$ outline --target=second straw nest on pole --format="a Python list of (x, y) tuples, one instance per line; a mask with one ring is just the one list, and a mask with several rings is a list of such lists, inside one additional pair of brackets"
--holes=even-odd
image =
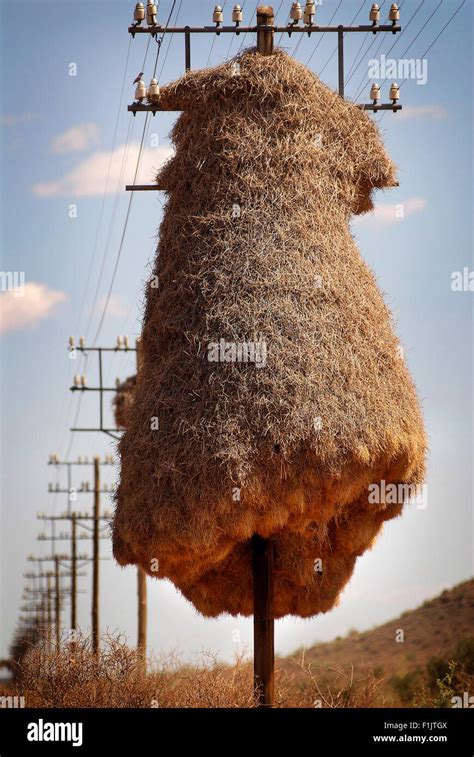
[[(148, 289), (142, 337), (142, 361), (126, 430), (120, 444), (121, 474), (114, 525), (114, 553), (120, 564), (137, 563), (153, 576), (170, 578), (203, 615), (253, 613), (251, 535), (258, 534), (273, 541), (275, 584), (274, 617), (290, 614), (309, 616), (331, 609), (352, 573), (356, 559), (370, 546), (384, 521), (401, 513), (404, 497), (387, 503), (382, 495), (390, 483), (405, 485), (402, 492), (423, 482), (426, 440), (417, 397), (374, 276), (359, 254), (348, 225), (352, 215), (371, 211), (373, 189), (395, 186), (395, 171), (373, 122), (353, 104), (344, 101), (304, 67), (279, 50), (268, 58), (249, 50), (235, 60), (212, 69), (189, 74), (162, 90), (162, 100), (170, 109), (183, 110), (171, 134), (177, 151), (157, 177), (168, 196), (153, 273)], [(371, 485), (380, 485), (381, 498), (370, 498)]]

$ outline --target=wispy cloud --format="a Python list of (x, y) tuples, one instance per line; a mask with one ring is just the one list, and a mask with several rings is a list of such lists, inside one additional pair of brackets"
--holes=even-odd
[(359, 223), (375, 223), (387, 225), (398, 223), (415, 214), (423, 211), (426, 206), (426, 199), (422, 197), (415, 197), (396, 203), (384, 203), (376, 204), (374, 210), (370, 213), (357, 217), (353, 220)]
[[(139, 143), (131, 143), (128, 148), (124, 145), (115, 149), (113, 153), (106, 151), (99, 151), (90, 156), (61, 178), (54, 181), (35, 184), (31, 189), (38, 197), (45, 198), (62, 196), (71, 197), (83, 197), (102, 196), (106, 188), (105, 183), (110, 160), (110, 174), (107, 189), (107, 194), (114, 194), (117, 188), (124, 189), (126, 183), (132, 183), (139, 154)], [(152, 182), (157, 171), (173, 153), (172, 147), (164, 146), (156, 149), (147, 148), (143, 150), (139, 174), (136, 182)]]
[(88, 122), (71, 128), (56, 137), (52, 143), (52, 152), (56, 154), (64, 154), (74, 152), (81, 152), (97, 146), (99, 143), (99, 129), (96, 123), (92, 122)]
[[(109, 299), (107, 310), (107, 315), (117, 318), (122, 318), (126, 317), (129, 311), (129, 306), (118, 296), (112, 295)], [(96, 309), (97, 313), (102, 313), (106, 302), (106, 297), (102, 296), (99, 301)]]
[(29, 122), (37, 120), (41, 117), (38, 114), (28, 112), (21, 114), (5, 114), (0, 117), (0, 122), (2, 125), (10, 127)]
[(404, 120), (418, 120), (424, 118), (429, 118), (439, 120), (446, 118), (448, 114), (446, 109), (440, 105), (431, 105), (427, 105), (409, 106), (404, 105), (402, 110), (398, 114), (399, 119)]
[(15, 291), (8, 291), (0, 294), (0, 333), (6, 333), (36, 326), (42, 320), (48, 318), (59, 304), (67, 300), (65, 292), (51, 290), (48, 286), (34, 282), (27, 282), (21, 297)]

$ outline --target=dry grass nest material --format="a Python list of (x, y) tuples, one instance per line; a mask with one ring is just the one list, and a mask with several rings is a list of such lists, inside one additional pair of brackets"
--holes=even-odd
[(128, 418), (133, 406), (134, 393), (136, 382), (136, 376), (134, 375), (127, 378), (117, 386), (117, 390), (113, 400), (113, 406), (115, 421), (118, 428), (126, 428), (128, 424)]
[[(275, 618), (290, 613), (307, 617), (331, 609), (352, 572), (356, 560), (372, 543), (384, 520), (398, 515), (404, 502), (371, 504), (367, 487), (375, 482), (417, 485), (423, 481), (426, 441), (417, 397), (375, 277), (360, 256), (349, 229), (350, 216), (372, 209), (372, 190), (395, 185), (395, 171), (373, 122), (360, 109), (336, 95), (311, 72), (281, 51), (264, 58), (251, 49), (235, 60), (212, 69), (190, 73), (162, 90), (163, 104), (182, 112), (171, 134), (177, 151), (156, 179), (168, 195), (153, 274), (148, 287), (142, 338), (143, 362), (135, 390), (133, 410), (120, 444), (121, 474), (114, 525), (114, 553), (120, 564), (139, 563), (152, 575), (170, 578), (204, 615), (252, 613), (251, 538), (254, 533), (273, 540), (275, 548)], [(208, 346), (221, 340), (234, 346), (250, 342), (266, 346), (257, 362), (212, 362)], [(316, 559), (322, 559), (322, 573), (314, 570)]]

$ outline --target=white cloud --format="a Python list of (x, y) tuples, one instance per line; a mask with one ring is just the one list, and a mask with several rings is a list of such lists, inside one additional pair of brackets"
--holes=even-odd
[[(105, 184), (110, 160), (110, 174), (107, 189), (107, 194), (114, 194), (118, 185), (120, 190), (124, 190), (127, 183), (133, 183), (135, 171), (139, 153), (139, 143), (131, 143), (128, 148), (124, 145), (117, 148), (112, 154), (108, 151), (98, 151), (78, 164), (74, 169), (58, 180), (35, 184), (31, 190), (39, 197), (45, 198), (62, 196), (73, 197), (102, 196), (106, 188)], [(164, 146), (156, 149), (144, 148), (136, 183), (152, 183), (156, 173), (163, 164), (173, 153), (172, 147)]]
[(448, 114), (445, 108), (440, 105), (430, 105), (408, 106), (404, 105), (402, 110), (398, 113), (397, 118), (404, 120), (411, 120), (425, 118), (432, 118), (436, 120), (440, 120), (446, 118)]
[(415, 197), (398, 203), (384, 203), (376, 204), (374, 210), (370, 213), (360, 216), (354, 219), (361, 223), (373, 222), (388, 225), (394, 223), (398, 223), (410, 216), (423, 211), (426, 206), (426, 199), (421, 197)]
[(64, 154), (72, 152), (79, 152), (84, 151), (99, 144), (99, 129), (96, 123), (92, 122), (88, 122), (71, 128), (56, 137), (52, 143), (52, 152), (56, 154)]
[[(113, 317), (119, 318), (123, 318), (127, 316), (129, 311), (129, 307), (120, 297), (112, 295), (109, 299), (107, 310), (107, 314)], [(104, 295), (99, 301), (96, 310), (98, 313), (102, 313), (105, 306), (106, 301), (106, 297)]]
[(0, 123), (5, 126), (15, 126), (19, 124), (30, 122), (38, 119), (41, 117), (39, 115), (34, 113), (27, 112), (22, 114), (7, 114), (0, 116)]
[(42, 284), (27, 282), (22, 294), (11, 290), (0, 294), (0, 334), (35, 326), (42, 320), (50, 316), (58, 304), (67, 300), (65, 292), (55, 291)]

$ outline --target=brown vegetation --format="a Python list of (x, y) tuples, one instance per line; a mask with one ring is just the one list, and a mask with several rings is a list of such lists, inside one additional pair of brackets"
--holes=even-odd
[[(409, 707), (451, 707), (453, 697), (474, 692), (474, 639), (472, 635), (472, 622), (474, 610), (474, 581), (469, 581), (386, 624), (363, 634), (352, 632), (346, 637), (277, 660), (276, 685), (276, 707), (389, 707), (395, 705)], [(36, 646), (27, 654), (18, 670), (15, 682), (0, 694), (24, 696), (28, 707), (254, 707), (251, 661), (241, 658), (232, 665), (221, 664), (212, 654), (204, 654), (197, 664), (184, 664), (177, 654), (152, 662), (149, 674), (144, 675), (141, 657), (118, 637), (102, 637), (99, 657), (92, 655), (89, 640), (83, 639), (47, 653)], [(395, 644), (395, 630), (401, 627), (407, 632), (404, 644)]]

